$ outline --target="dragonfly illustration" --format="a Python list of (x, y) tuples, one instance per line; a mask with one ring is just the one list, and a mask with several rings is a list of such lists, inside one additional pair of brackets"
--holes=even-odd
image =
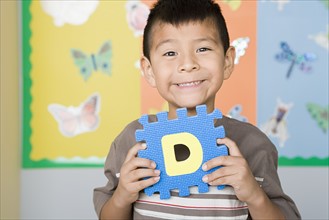
[(316, 59), (316, 55), (312, 53), (305, 53), (301, 55), (299, 55), (295, 53), (290, 49), (289, 45), (285, 42), (281, 42), (280, 45), (282, 52), (275, 55), (276, 60), (284, 62), (290, 62), (290, 65), (286, 75), (286, 78), (289, 78), (295, 65), (298, 65), (301, 71), (306, 72), (310, 72), (311, 68), (311, 66), (307, 63), (313, 61)]

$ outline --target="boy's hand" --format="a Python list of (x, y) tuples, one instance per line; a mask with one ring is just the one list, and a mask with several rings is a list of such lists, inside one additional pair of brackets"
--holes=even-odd
[[(155, 170), (156, 165), (153, 161), (143, 158), (137, 157), (137, 151), (147, 149), (145, 144), (138, 143), (131, 148), (128, 152), (125, 160), (121, 168), (120, 173), (120, 178), (118, 186), (116, 191), (118, 196), (116, 197), (120, 199), (120, 204), (123, 206), (129, 205), (136, 201), (139, 195), (139, 191), (143, 190), (145, 188), (154, 184), (159, 181), (160, 170)], [(142, 179), (146, 177), (151, 177), (147, 179)]]
[(203, 164), (202, 170), (206, 171), (215, 167), (224, 166), (207, 175), (203, 176), (203, 181), (211, 185), (229, 185), (233, 187), (237, 196), (239, 200), (247, 203), (255, 200), (259, 194), (261, 189), (254, 177), (249, 167), (247, 162), (239, 150), (237, 146), (233, 141), (228, 138), (221, 139), (217, 139), (217, 144), (225, 144), (229, 149), (230, 156), (220, 156), (212, 159)]

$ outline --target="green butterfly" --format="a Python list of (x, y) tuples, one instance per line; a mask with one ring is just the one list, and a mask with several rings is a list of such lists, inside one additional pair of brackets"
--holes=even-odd
[(95, 54), (87, 55), (81, 51), (76, 49), (71, 49), (71, 53), (74, 60), (74, 63), (79, 67), (82, 77), (86, 80), (90, 77), (93, 71), (97, 71), (99, 70), (108, 75), (111, 75), (111, 62), (110, 62), (112, 55), (112, 51), (111, 42), (107, 41), (102, 46), (99, 51), (95, 56)]
[(329, 104), (327, 107), (323, 107), (317, 104), (313, 103), (309, 103), (306, 105), (307, 109), (314, 120), (316, 120), (316, 121), (318, 125), (323, 131), (323, 132), (327, 132), (328, 128), (329, 121), (328, 118)]
[(242, 2), (240, 1), (242, 0), (223, 0), (224, 2), (224, 3), (228, 4), (233, 11), (236, 11), (240, 7)]
[(329, 1), (327, 0), (321, 0), (325, 5), (329, 10)]

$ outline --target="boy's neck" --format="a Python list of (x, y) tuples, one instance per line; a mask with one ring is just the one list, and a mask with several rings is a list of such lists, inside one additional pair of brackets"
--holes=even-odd
[[(169, 119), (176, 119), (177, 117), (177, 115), (176, 110), (180, 108), (172, 106), (169, 105), (168, 118)], [(187, 108), (187, 112), (188, 116), (193, 116), (197, 114), (196, 111), (196, 105), (195, 107)], [(207, 105), (207, 113), (210, 113), (214, 111), (214, 105)]]

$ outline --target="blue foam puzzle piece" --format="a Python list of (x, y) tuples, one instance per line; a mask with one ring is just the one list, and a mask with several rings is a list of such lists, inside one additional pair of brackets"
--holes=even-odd
[[(219, 145), (218, 147), (216, 140), (225, 137), (225, 131), (223, 126), (214, 127), (214, 119), (222, 119), (222, 113), (217, 109), (208, 115), (206, 105), (201, 105), (196, 107), (197, 114), (194, 116), (187, 116), (187, 108), (181, 108), (176, 111), (177, 115), (177, 119), (168, 120), (167, 112), (161, 112), (157, 114), (158, 121), (149, 123), (147, 115), (143, 115), (138, 121), (143, 125), (143, 130), (137, 130), (135, 134), (136, 142), (145, 141), (148, 149), (138, 151), (138, 157), (145, 158), (152, 160), (157, 164), (157, 169), (161, 170), (159, 182), (149, 187), (144, 190), (147, 195), (150, 196), (156, 192), (160, 192), (160, 199), (166, 199), (170, 198), (170, 190), (178, 189), (179, 193), (179, 196), (186, 196), (190, 195), (189, 188), (191, 186), (198, 186), (199, 193), (204, 193), (209, 191), (209, 185), (201, 180), (203, 176), (212, 172), (221, 167), (217, 167), (205, 172), (201, 168), (203, 163), (215, 157), (224, 155), (228, 155), (228, 148), (224, 145)], [(169, 176), (166, 171), (163, 152), (161, 144), (162, 137), (171, 134), (186, 132), (196, 136), (202, 147), (203, 156), (201, 165), (196, 171), (192, 173), (173, 176)], [(226, 186), (220, 185), (217, 189), (222, 189)]]

